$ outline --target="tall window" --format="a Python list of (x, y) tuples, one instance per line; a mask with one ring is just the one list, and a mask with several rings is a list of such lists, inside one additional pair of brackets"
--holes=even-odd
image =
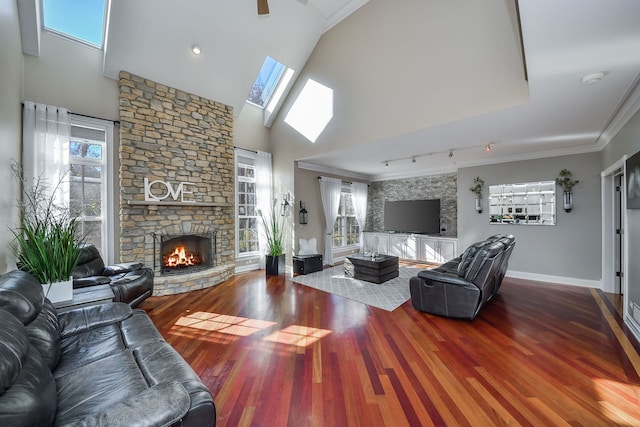
[(359, 245), (360, 239), (360, 228), (356, 219), (351, 193), (349, 187), (343, 187), (342, 189), (338, 214), (334, 227), (333, 236), (333, 247), (336, 248), (345, 247), (355, 245)]
[(238, 256), (259, 254), (258, 229), (258, 215), (256, 205), (256, 172), (255, 159), (240, 155), (236, 155), (237, 215), (237, 246)]
[(71, 211), (78, 214), (82, 232), (87, 242), (95, 245), (100, 251), (103, 257), (109, 261), (113, 261), (113, 244), (108, 237), (113, 235), (112, 202), (110, 195), (110, 182), (112, 178), (109, 168), (110, 162), (108, 161), (111, 149), (112, 124), (99, 120), (94, 120), (72, 115), (71, 122), (69, 151), (70, 171), (70, 197), (69, 204)]

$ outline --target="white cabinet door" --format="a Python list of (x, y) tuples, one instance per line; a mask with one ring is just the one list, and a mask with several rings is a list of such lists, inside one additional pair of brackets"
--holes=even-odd
[(434, 263), (439, 262), (438, 251), (438, 240), (434, 238), (420, 237), (419, 240), (419, 260), (421, 261)]
[(401, 259), (413, 260), (417, 259), (418, 251), (417, 239), (415, 235), (401, 234), (393, 234), (389, 236), (389, 250), (388, 255), (399, 257)]
[(457, 251), (457, 244), (456, 240), (450, 239), (441, 239), (429, 237), (421, 237), (419, 240), (419, 260), (421, 261), (433, 263), (443, 263), (454, 258)]
[(363, 253), (370, 253), (375, 250), (379, 254), (388, 254), (389, 250), (389, 235), (382, 233), (375, 233), (365, 232), (364, 235), (364, 242)]
[(456, 257), (457, 249), (457, 242), (454, 240), (448, 240), (444, 239), (439, 241), (439, 254), (441, 259), (442, 260), (438, 262), (445, 262), (450, 260)]

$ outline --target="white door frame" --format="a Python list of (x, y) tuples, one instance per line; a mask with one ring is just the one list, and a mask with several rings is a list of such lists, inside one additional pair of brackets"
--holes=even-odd
[[(625, 166), (627, 157), (625, 154), (622, 158), (610, 166), (601, 173), (601, 189), (602, 201), (601, 203), (602, 215), (602, 291), (612, 293), (617, 292), (615, 284), (615, 264), (615, 248), (616, 240), (613, 232), (615, 221), (615, 178), (617, 170), (622, 170), (623, 176), (622, 183), (624, 196), (625, 174), (626, 176)], [(623, 196), (621, 200), (621, 227), (623, 231), (622, 238), (623, 256), (623, 271), (627, 270), (626, 241), (626, 236), (624, 232), (627, 223), (626, 206), (626, 198)], [(624, 274), (621, 281), (621, 291), (624, 297), (623, 311), (625, 311), (628, 296), (627, 287), (627, 279)]]

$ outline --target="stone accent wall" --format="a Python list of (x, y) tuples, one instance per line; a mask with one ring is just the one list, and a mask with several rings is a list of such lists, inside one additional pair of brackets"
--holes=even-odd
[[(148, 266), (156, 266), (156, 276), (160, 273), (156, 251), (159, 244), (152, 235), (169, 226), (187, 224), (191, 227), (212, 227), (218, 229), (215, 268), (207, 273), (198, 273), (196, 278), (191, 275), (156, 277), (154, 294), (159, 295), (177, 293), (212, 286), (231, 277), (235, 266), (235, 246), (233, 116), (232, 107), (163, 85), (123, 71), (120, 75), (120, 151), (120, 256), (123, 261), (140, 260)], [(171, 196), (156, 204), (145, 204), (144, 177), (151, 182), (157, 180), (170, 183), (175, 190), (182, 181), (196, 184), (185, 187), (193, 194), (185, 194), (185, 200), (193, 200), (194, 204), (176, 203)], [(151, 186), (155, 194), (165, 194), (167, 188)]]
[(368, 198), (368, 213), (366, 230), (376, 232), (384, 231), (384, 200), (394, 201), (403, 200), (441, 199), (441, 226), (447, 229), (441, 233), (442, 236), (457, 237), (457, 173), (446, 174), (406, 179), (372, 182), (369, 187)]

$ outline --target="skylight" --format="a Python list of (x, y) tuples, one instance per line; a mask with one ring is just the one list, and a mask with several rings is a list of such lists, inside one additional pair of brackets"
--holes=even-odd
[(101, 49), (103, 45), (105, 18), (106, 9), (105, 4), (107, 0), (43, 0), (43, 16), (44, 28), (47, 30)]
[(267, 105), (271, 96), (276, 88), (281, 77), (286, 67), (281, 63), (271, 57), (267, 56), (254, 83), (247, 100), (251, 103), (263, 108)]

